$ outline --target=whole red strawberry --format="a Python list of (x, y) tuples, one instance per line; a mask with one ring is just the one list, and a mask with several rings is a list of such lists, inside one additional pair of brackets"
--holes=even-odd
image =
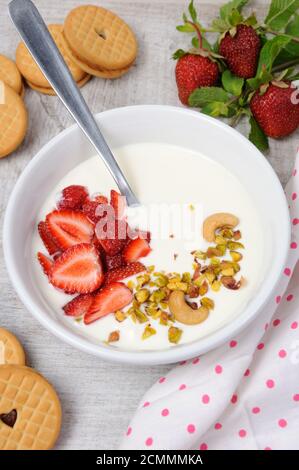
[(188, 105), (188, 100), (190, 95), (196, 88), (215, 85), (219, 76), (219, 71), (217, 63), (213, 61), (208, 57), (204, 57), (200, 55), (188, 53), (178, 60), (175, 71), (179, 97), (183, 104)]
[(265, 93), (260, 95), (260, 90), (256, 92), (251, 100), (250, 105), (251, 110), (254, 117), (266, 135), (270, 137), (277, 138), (287, 136), (297, 129), (299, 122), (299, 103), (292, 99), (296, 90), (289, 82), (283, 81), (280, 86), (270, 83)]
[(225, 59), (231, 72), (240, 77), (245, 78), (250, 78), (255, 77), (261, 44), (260, 39), (253, 27), (242, 24), (237, 26), (235, 35), (232, 36), (230, 32), (227, 32), (225, 36), (220, 43), (219, 52)]

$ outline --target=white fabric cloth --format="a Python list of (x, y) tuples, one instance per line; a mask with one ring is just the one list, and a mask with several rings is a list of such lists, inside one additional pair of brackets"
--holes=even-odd
[(284, 269), (277, 291), (262, 314), (244, 331), (228, 343), (202, 356), (176, 366), (166, 377), (162, 377), (145, 395), (131, 422), (121, 445), (121, 449), (162, 449), (166, 450), (211, 449), (266, 449), (299, 449), (299, 278), (298, 249), (297, 245), (299, 225), (299, 159), (297, 155), (296, 165), (286, 190), (289, 203), (292, 223), (292, 238), (288, 262)]

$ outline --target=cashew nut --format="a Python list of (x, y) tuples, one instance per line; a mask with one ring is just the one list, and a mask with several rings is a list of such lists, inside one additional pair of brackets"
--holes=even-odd
[(174, 290), (170, 295), (168, 302), (169, 307), (170, 311), (174, 316), (176, 320), (184, 324), (189, 325), (193, 325), (198, 324), (202, 322), (207, 318), (209, 314), (209, 310), (205, 307), (201, 306), (196, 310), (193, 309), (186, 303), (184, 294), (182, 291)]
[(224, 227), (224, 226), (233, 228), (237, 226), (239, 222), (238, 218), (232, 214), (228, 213), (216, 213), (211, 215), (204, 220), (203, 227), (203, 236), (206, 241), (211, 242), (215, 241), (215, 231), (219, 228)]

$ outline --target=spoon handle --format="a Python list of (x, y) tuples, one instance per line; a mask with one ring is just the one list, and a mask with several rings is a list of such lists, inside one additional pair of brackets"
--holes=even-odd
[(139, 203), (114, 157), (82, 95), (53, 39), (52, 38), (39, 12), (31, 0), (12, 0), (9, 5), (9, 12), (11, 19), (31, 54), (53, 88), (65, 106), (91, 142), (106, 165), (118, 186), (121, 194), (126, 196), (128, 205), (133, 205)]

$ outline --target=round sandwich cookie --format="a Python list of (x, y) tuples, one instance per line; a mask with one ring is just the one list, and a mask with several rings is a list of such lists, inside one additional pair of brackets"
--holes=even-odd
[[(16, 51), (16, 63), (18, 68), (25, 79), (37, 87), (46, 88), (51, 88), (49, 83), (31, 55), (24, 43), (20, 42)], [(51, 34), (71, 72), (75, 81), (78, 82), (86, 76), (86, 72), (73, 63), (66, 53), (64, 49), (62, 38), (62, 32), (63, 28), (62, 25), (53, 24), (48, 26), (49, 31)]]
[(24, 350), (22, 346), (19, 341), (12, 333), (5, 329), (0, 327), (0, 366), (7, 364), (24, 365), (25, 363), (25, 355)]
[(59, 399), (54, 389), (45, 378), (34, 370), (25, 366), (11, 365), (5, 365), (0, 367), (0, 450), (47, 450), (52, 448), (57, 440), (61, 426), (61, 407)]
[(63, 31), (66, 41), (74, 56), (81, 60), (80, 64), (85, 64), (92, 69), (103, 71), (118, 71), (130, 67), (133, 63), (137, 54), (137, 42), (134, 34), (130, 27), (120, 18), (112, 12), (101, 7), (90, 5), (76, 7), (70, 11), (65, 20)]
[(0, 158), (4, 157), (11, 153), (20, 145), (24, 138), (27, 130), (28, 120), (27, 112), (22, 98), (12, 89), (2, 81), (0, 79)]
[[(39, 87), (35, 85), (35, 84), (31, 82), (26, 80), (26, 82), (30, 88), (43, 94), (54, 96), (56, 96), (56, 92), (52, 89), (54, 88), (44, 87)], [(77, 82), (77, 86), (80, 87), (82, 87), (90, 80), (91, 76), (92, 75), (87, 74), (83, 79)]]
[(23, 99), (24, 99), (25, 93), (25, 87), (23, 82), (22, 80), (22, 85), (20, 93), (20, 97)]
[(22, 90), (22, 78), (20, 73), (15, 63), (10, 59), (5, 56), (0, 54), (0, 79), (14, 90), (17, 94), (21, 94)]
[(93, 76), (106, 79), (115, 79), (120, 77), (127, 73), (130, 70), (131, 66), (122, 69), (116, 70), (112, 70), (96, 69), (85, 63), (77, 57), (74, 54), (68, 44), (63, 33), (64, 41), (64, 45), (66, 52), (74, 63), (75, 63), (81, 68), (85, 70), (85, 72)]

